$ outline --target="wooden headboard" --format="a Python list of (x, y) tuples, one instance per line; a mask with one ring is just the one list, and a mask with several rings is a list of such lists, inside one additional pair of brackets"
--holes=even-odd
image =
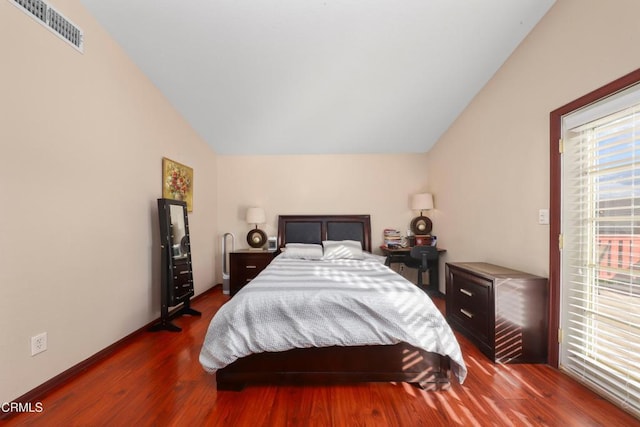
[(354, 240), (362, 242), (362, 248), (366, 251), (371, 252), (371, 228), (369, 215), (280, 215), (278, 222), (278, 248), (284, 247), (286, 243), (311, 243), (320, 244), (325, 240)]

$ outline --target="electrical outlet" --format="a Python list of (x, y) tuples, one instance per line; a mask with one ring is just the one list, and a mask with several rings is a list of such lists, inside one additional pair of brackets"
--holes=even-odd
[(47, 333), (45, 332), (32, 337), (31, 338), (31, 355), (33, 356), (47, 350)]

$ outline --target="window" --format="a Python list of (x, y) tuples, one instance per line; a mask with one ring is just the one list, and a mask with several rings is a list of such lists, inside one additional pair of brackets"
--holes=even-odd
[(562, 116), (561, 201), (561, 225), (562, 245), (560, 269), (560, 335), (559, 364), (560, 368), (603, 394), (634, 414), (640, 415), (640, 85), (624, 90)]

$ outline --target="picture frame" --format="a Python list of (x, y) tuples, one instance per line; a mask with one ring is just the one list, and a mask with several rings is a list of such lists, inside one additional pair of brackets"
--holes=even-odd
[(187, 212), (193, 212), (193, 170), (192, 168), (165, 157), (162, 158), (162, 198), (185, 201), (187, 205)]

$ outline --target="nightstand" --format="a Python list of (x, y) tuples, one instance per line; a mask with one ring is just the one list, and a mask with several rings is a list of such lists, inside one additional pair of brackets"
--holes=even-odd
[(240, 250), (229, 253), (230, 267), (230, 295), (233, 296), (244, 286), (259, 274), (273, 259), (275, 255), (274, 251), (254, 250)]

